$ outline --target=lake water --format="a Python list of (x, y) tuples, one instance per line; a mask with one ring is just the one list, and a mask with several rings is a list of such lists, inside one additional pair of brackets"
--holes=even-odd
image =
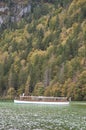
[(73, 102), (69, 105), (67, 106), (49, 105), (42, 105), (22, 104), (15, 104), (12, 102), (0, 102), (0, 130), (86, 130), (86, 102)]

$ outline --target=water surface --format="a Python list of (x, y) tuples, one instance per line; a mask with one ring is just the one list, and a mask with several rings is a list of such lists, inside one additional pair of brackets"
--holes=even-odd
[(73, 102), (69, 105), (65, 106), (61, 105), (60, 106), (56, 105), (41, 105), (23, 104), (15, 104), (12, 102), (0, 102), (0, 130), (86, 130), (86, 102)]

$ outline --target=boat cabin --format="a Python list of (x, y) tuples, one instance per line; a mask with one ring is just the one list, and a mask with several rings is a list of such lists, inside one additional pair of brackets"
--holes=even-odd
[(39, 96), (26, 96), (22, 95), (24, 96), (20, 96), (20, 100), (27, 101), (38, 101), (51, 102), (63, 102), (68, 101), (67, 97), (53, 97)]

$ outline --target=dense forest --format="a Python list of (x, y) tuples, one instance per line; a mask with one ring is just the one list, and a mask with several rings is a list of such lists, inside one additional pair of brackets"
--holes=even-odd
[[(15, 96), (19, 96), (20, 94), (25, 93), (25, 95), (34, 95), (57, 96), (65, 96), (70, 97), (74, 100), (86, 100), (86, 0), (1, 0), (0, 3), (0, 61), (0, 97), (10, 98), (14, 98)], [(26, 8), (28, 4), (29, 8)]]

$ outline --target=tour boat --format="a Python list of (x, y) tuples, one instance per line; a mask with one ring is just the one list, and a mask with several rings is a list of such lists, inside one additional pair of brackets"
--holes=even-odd
[(47, 104), (60, 105), (68, 105), (69, 103), (69, 99), (68, 101), (67, 97), (53, 97), (39, 96), (20, 96), (20, 98), (19, 99), (15, 99), (14, 102), (14, 103), (27, 104)]

